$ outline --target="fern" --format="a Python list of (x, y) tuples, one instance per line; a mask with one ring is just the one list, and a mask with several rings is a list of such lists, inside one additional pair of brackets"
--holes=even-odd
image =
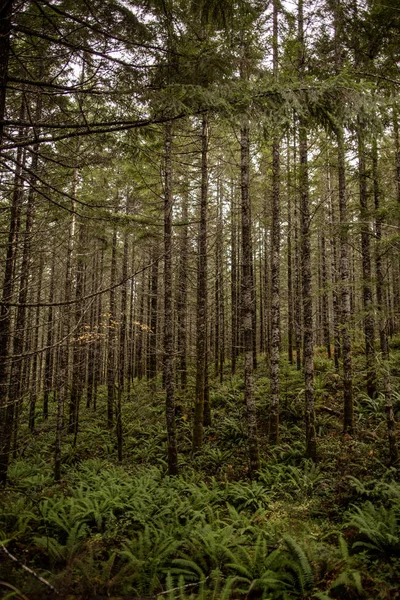
[(283, 536), (290, 553), (290, 558), (286, 564), (286, 568), (296, 577), (299, 592), (304, 593), (312, 590), (314, 583), (314, 572), (311, 563), (302, 548), (290, 535)]
[(55, 563), (60, 562), (66, 562), (73, 558), (79, 551), (87, 534), (87, 526), (82, 522), (75, 524), (72, 528), (68, 530), (66, 541), (63, 543), (51, 536), (34, 537), (33, 539), (37, 546), (46, 551), (46, 552)]
[(138, 532), (137, 537), (124, 543), (120, 555), (127, 563), (127, 568), (124, 570), (126, 575), (132, 583), (134, 589), (139, 593), (151, 593), (162, 584), (160, 578), (169, 569), (171, 557), (175, 554), (181, 543), (161, 530), (155, 527), (146, 526), (142, 532)]
[(362, 536), (367, 539), (356, 541), (353, 547), (359, 547), (364, 548), (373, 552), (379, 552), (389, 556), (392, 554), (400, 555), (400, 535), (399, 506), (387, 508), (381, 506), (376, 508), (369, 500), (360, 507), (354, 507), (350, 515), (349, 525), (357, 528)]

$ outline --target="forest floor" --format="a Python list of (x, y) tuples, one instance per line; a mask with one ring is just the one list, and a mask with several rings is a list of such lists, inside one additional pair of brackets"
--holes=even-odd
[[(194, 457), (191, 453), (191, 387), (177, 398), (180, 476), (173, 478), (166, 477), (166, 441), (163, 392), (153, 392), (145, 382), (135, 382), (123, 405), (124, 459), (119, 465), (116, 458), (115, 432), (107, 429), (105, 420), (106, 390), (100, 389), (96, 412), (82, 407), (77, 441), (67, 434), (63, 441), (63, 478), (57, 485), (52, 479), (55, 415), (45, 422), (39, 414), (34, 435), (21, 428), (18, 456), (11, 463), (8, 486), (0, 495), (0, 539), (6, 550), (0, 548), (0, 595), (6, 598), (156, 598), (170, 600), (249, 598), (280, 600), (296, 598), (400, 599), (400, 482), (396, 468), (388, 466), (387, 437), (383, 398), (369, 399), (363, 392), (363, 356), (355, 356), (356, 428), (353, 436), (341, 434), (341, 381), (321, 348), (315, 355), (318, 464), (304, 459), (303, 388), (302, 374), (282, 360), (281, 375), (281, 438), (278, 446), (270, 447), (267, 440), (269, 381), (266, 363), (260, 358), (256, 376), (256, 391), (262, 464), (258, 479), (250, 482), (248, 475), (242, 377), (226, 372), (223, 384), (211, 378), (210, 394), (214, 426), (206, 429), (204, 450)], [(400, 340), (394, 340), (391, 355), (395, 411), (400, 416)], [(22, 568), (23, 564), (45, 580), (44, 583)], [(17, 559), (14, 563), (6, 551)]]

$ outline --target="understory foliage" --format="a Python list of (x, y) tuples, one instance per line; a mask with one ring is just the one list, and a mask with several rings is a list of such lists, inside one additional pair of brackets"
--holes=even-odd
[[(137, 383), (127, 401), (129, 408), (124, 425), (130, 445), (124, 462), (116, 467), (114, 434), (102, 426), (101, 416), (106, 402), (100, 389), (97, 413), (82, 411), (82, 433), (74, 447), (73, 436), (64, 440), (69, 449), (65, 457), (61, 483), (54, 483), (48, 454), (52, 441), (47, 421), (38, 426), (35, 440), (28, 442), (10, 468), (10, 485), (2, 492), (1, 539), (9, 552), (18, 559), (19, 565), (3, 557), (0, 575), (5, 598), (51, 598), (54, 593), (20, 566), (24, 563), (67, 597), (126, 596), (135, 598), (206, 599), (261, 598), (279, 600), (298, 598), (395, 598), (399, 595), (397, 574), (400, 567), (400, 486), (395, 468), (385, 467), (384, 412), (372, 409), (361, 394), (358, 403), (356, 435), (343, 437), (337, 416), (318, 410), (316, 423), (321, 432), (321, 460), (316, 464), (302, 456), (303, 433), (298, 424), (302, 412), (301, 387), (296, 370), (287, 367), (288, 390), (280, 445), (268, 448), (266, 439), (258, 478), (248, 480), (245, 433), (241, 426), (243, 408), (238, 401), (241, 379), (228, 379), (222, 384), (213, 383), (212, 398), (215, 425), (207, 429), (204, 452), (191, 455), (190, 416), (184, 416), (178, 424), (181, 476), (167, 477), (165, 459), (166, 436), (162, 416), (162, 402), (142, 383)], [(261, 365), (257, 382), (261, 390), (266, 381)], [(260, 425), (264, 418), (261, 401), (258, 408)], [(329, 378), (325, 379), (325, 392), (329, 393)]]

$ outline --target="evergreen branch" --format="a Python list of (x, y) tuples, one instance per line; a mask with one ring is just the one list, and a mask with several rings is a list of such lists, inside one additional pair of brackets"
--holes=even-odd
[(75, 51), (79, 51), (101, 57), (109, 61), (129, 69), (135, 68), (133, 64), (109, 55), (105, 53), (77, 44), (51, 36), (42, 32), (36, 31), (22, 25), (14, 26), (15, 31), (43, 39), (50, 42), (66, 47)]

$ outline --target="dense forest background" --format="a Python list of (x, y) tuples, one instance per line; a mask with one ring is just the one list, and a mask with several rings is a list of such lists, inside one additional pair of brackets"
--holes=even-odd
[(172, 599), (289, 598), (400, 598), (400, 498), (398, 442), (400, 403), (400, 150), (398, 87), (400, 83), (400, 3), (396, 0), (192, 0), (126, 0), (3, 0), (0, 4), (0, 547), (0, 590), (8, 598), (123, 596)]

